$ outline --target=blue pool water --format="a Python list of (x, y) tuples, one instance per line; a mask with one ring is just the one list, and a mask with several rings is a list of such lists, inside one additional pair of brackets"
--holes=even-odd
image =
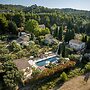
[(44, 66), (48, 63), (45, 63), (49, 61), (50, 62), (54, 62), (58, 60), (56, 56), (51, 58), (50, 58), (37, 62), (36, 63), (37, 66)]

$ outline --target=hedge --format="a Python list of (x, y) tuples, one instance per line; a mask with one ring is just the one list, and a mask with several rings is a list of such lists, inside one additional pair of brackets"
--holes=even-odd
[(34, 82), (35, 82), (46, 79), (46, 78), (50, 77), (56, 73), (58, 73), (62, 71), (64, 71), (62, 70), (69, 68), (67, 69), (74, 67), (76, 63), (77, 62), (71, 61), (68, 62), (64, 64), (60, 64), (52, 68), (48, 69), (48, 68), (44, 70), (39, 74), (29, 80), (25, 81), (25, 83)]

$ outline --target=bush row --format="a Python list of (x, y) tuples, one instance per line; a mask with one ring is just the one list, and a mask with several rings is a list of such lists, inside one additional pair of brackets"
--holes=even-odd
[(33, 77), (32, 79), (25, 81), (25, 83), (32, 82), (40, 81), (52, 76), (53, 75), (56, 73), (62, 72), (64, 69), (69, 68), (67, 69), (74, 67), (76, 63), (74, 61), (70, 61), (66, 63), (61, 65), (62, 64), (55, 66), (57, 67), (49, 68), (51, 69), (46, 69), (39, 74)]

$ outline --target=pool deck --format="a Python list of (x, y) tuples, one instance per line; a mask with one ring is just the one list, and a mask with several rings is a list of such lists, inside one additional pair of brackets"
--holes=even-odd
[(38, 62), (43, 61), (43, 60), (51, 58), (56, 56), (58, 55), (53, 55), (51, 56), (50, 56), (40, 59), (34, 61), (35, 63)]
[(44, 68), (46, 67), (42, 66), (42, 67), (36, 65), (37, 62), (43, 61), (50, 58), (55, 57), (58, 55), (54, 54), (43, 58), (39, 58), (33, 61), (34, 60), (29, 60), (28, 62), (30, 65), (35, 67), (36, 68), (41, 68), (39, 69)]

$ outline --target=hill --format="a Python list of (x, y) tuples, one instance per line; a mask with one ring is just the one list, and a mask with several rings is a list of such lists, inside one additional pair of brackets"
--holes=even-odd
[(5, 4), (7, 5), (0, 4), (0, 12), (4, 12), (8, 11), (12, 12), (10, 11), (19, 11), (24, 9), (25, 7), (21, 5), (14, 5), (8, 4), (10, 5)]
[(41, 6), (37, 6), (36, 4), (31, 6), (25, 7), (27, 6), (17, 5), (10, 5), (12, 4), (9, 5), (5, 4), (7, 5), (0, 4), (0, 12), (5, 12), (9, 11), (7, 12), (16, 11), (22, 11), (28, 13), (26, 12), (40, 13), (52, 13), (56, 12), (60, 13), (64, 12), (65, 13), (78, 14), (80, 15), (81, 13), (83, 17), (84, 14), (86, 17), (86, 14), (89, 18), (90, 16), (90, 11), (82, 10), (78, 10), (70, 8), (61, 8), (63, 9), (55, 8), (49, 8)]

